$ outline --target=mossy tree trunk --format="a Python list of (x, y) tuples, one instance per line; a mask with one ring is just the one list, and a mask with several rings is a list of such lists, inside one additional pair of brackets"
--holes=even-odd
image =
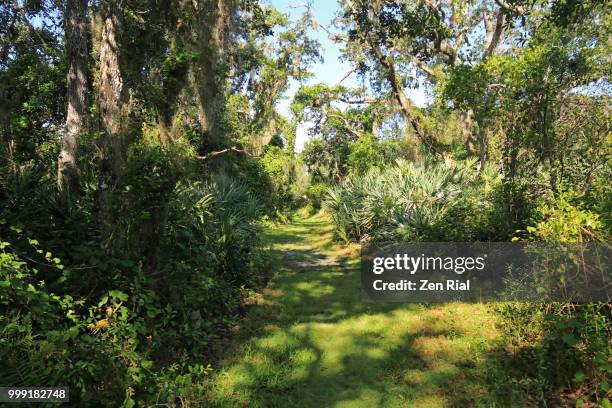
[(68, 67), (67, 74), (67, 109), (65, 127), (65, 132), (62, 138), (58, 160), (57, 182), (60, 189), (66, 189), (76, 194), (79, 190), (79, 171), (77, 160), (79, 141), (80, 135), (86, 130), (88, 100), (87, 93), (87, 66), (88, 62), (87, 41), (87, 14), (88, 0), (67, 0), (65, 11), (65, 28), (67, 63)]
[(122, 29), (121, 1), (107, 0), (102, 4), (101, 29), (101, 36), (99, 48), (99, 62), (97, 106), (103, 135), (100, 141), (101, 156), (100, 171), (97, 200), (98, 210), (98, 222), (105, 238), (109, 239), (112, 233), (114, 222), (112, 207), (112, 195), (119, 182), (121, 174), (124, 170), (125, 134), (122, 123), (125, 118), (125, 102), (123, 77), (120, 66), (120, 37)]

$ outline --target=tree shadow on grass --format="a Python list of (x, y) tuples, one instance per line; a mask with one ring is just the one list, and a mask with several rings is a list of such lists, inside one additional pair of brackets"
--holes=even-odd
[(302, 221), (300, 227), (293, 230), (293, 240), (300, 244), (290, 248), (275, 248), (276, 254), (283, 259), (261, 302), (250, 311), (225, 356), (222, 368), (211, 381), (209, 398), (211, 406), (226, 407), (390, 407), (494, 406), (487, 380), (491, 376), (490, 368), (496, 366), (489, 361), (485, 348), (487, 339), (464, 328), (472, 317), (457, 315), (457, 319), (442, 305), (402, 304), (386, 304), (365, 302), (361, 294), (360, 278), (356, 263), (343, 259), (339, 262), (328, 262), (336, 253), (327, 254), (319, 247), (311, 243), (330, 238), (318, 237), (307, 245), (294, 232), (302, 232), (302, 228), (320, 228), (320, 224)]
[(274, 332), (249, 344), (242, 359), (223, 373), (217, 385), (214, 406), (227, 407), (239, 406), (260, 407), (330, 407), (335, 406), (358, 407), (474, 406), (477, 399), (486, 392), (453, 358), (444, 359), (444, 352), (439, 352), (435, 360), (423, 352), (420, 343), (446, 336), (446, 330), (404, 334), (389, 344), (375, 332), (353, 332), (336, 341), (341, 348), (326, 347), (326, 343), (310, 324), (306, 324)]

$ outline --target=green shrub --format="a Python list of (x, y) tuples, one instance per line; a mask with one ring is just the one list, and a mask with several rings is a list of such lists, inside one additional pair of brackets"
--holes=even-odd
[[(60, 295), (50, 292), (38, 271), (29, 267), (19, 256), (12, 252), (14, 248), (7, 242), (3, 242), (0, 252), (0, 354), (4, 366), (0, 373), (0, 382), (9, 386), (34, 386), (38, 384), (70, 387), (72, 405), (91, 404), (112, 405), (129, 389), (145, 382), (141, 371), (152, 367), (145, 350), (137, 350), (139, 326), (126, 306), (129, 296), (118, 290), (111, 290), (96, 304), (88, 303), (86, 299), (76, 299), (69, 295)], [(63, 269), (60, 259), (48, 256), (50, 263), (54, 268)], [(38, 245), (35, 240), (31, 240), (34, 245)]]
[(612, 373), (612, 366), (610, 362), (610, 326), (611, 310), (609, 304), (595, 304), (581, 305), (561, 303), (510, 303), (498, 305), (498, 310), (502, 318), (501, 327), (506, 342), (514, 350), (510, 358), (506, 362), (509, 380), (521, 379), (520, 383), (529, 394), (539, 396), (543, 402), (558, 392), (561, 387), (571, 386), (583, 402), (597, 402), (604, 406), (605, 399), (610, 397), (611, 390), (609, 380)]
[[(83, 195), (75, 203), (57, 190), (51, 177), (35, 166), (22, 166), (15, 170), (0, 168), (0, 196), (7, 205), (0, 208), (0, 320), (0, 383), (4, 385), (34, 386), (39, 384), (70, 386), (72, 406), (129, 406), (159, 404), (178, 404), (179, 398), (190, 398), (206, 376), (210, 370), (202, 356), (209, 355), (211, 345), (220, 339), (239, 314), (244, 297), (268, 279), (268, 254), (258, 236), (262, 207), (247, 185), (219, 178), (217, 182), (172, 182), (174, 165), (166, 160), (167, 156), (153, 146), (134, 146), (147, 150), (129, 163), (127, 188), (119, 192), (124, 212), (124, 237), (109, 247), (100, 241), (92, 211), (95, 191), (85, 177)], [(145, 269), (138, 241), (143, 235), (137, 232), (152, 216), (163, 216), (161, 223), (158, 274), (153, 276)]]
[(475, 164), (473, 160), (460, 163), (452, 167), (439, 164), (415, 164), (400, 160), (395, 165), (384, 169), (373, 168), (362, 176), (353, 176), (342, 184), (330, 190), (324, 203), (329, 208), (338, 235), (346, 240), (379, 240), (412, 241), (425, 240), (440, 241), (456, 239), (466, 240), (473, 239), (477, 227), (468, 228), (464, 216), (458, 217), (463, 212), (487, 214), (491, 206), (486, 202), (491, 185), (498, 183), (498, 176), (487, 173), (480, 178), (473, 169)]
[(269, 146), (261, 159), (261, 162), (264, 169), (271, 181), (271, 191), (267, 191), (275, 197), (275, 203), (276, 207), (279, 211), (292, 210), (298, 207), (301, 201), (301, 198), (304, 193), (304, 171), (300, 162), (292, 152), (288, 152), (280, 147), (276, 146)]
[[(612, 310), (609, 304), (581, 304), (556, 302), (552, 303), (510, 303), (498, 307), (502, 318), (502, 329), (507, 341), (515, 350), (510, 369), (514, 375), (531, 379), (525, 383), (529, 392), (545, 399), (553, 393), (558, 393), (559, 388), (569, 386), (577, 390), (579, 401), (597, 403), (604, 406), (610, 404), (611, 390), (609, 381), (612, 371), (610, 348)], [(542, 221), (524, 231), (524, 236), (527, 240), (577, 244), (589, 241), (605, 241), (609, 239), (597, 215), (574, 204), (576, 195), (571, 192), (561, 191), (554, 195), (550, 195), (538, 208)]]
[(357, 139), (354, 143), (350, 144), (350, 152), (347, 159), (350, 174), (358, 175), (363, 174), (371, 168), (380, 164), (382, 158), (381, 149), (377, 140), (374, 136), (366, 134)]
[(315, 183), (308, 186), (305, 193), (308, 200), (308, 204), (311, 212), (315, 212), (320, 210), (323, 202), (324, 196), (328, 188), (328, 186), (324, 183)]

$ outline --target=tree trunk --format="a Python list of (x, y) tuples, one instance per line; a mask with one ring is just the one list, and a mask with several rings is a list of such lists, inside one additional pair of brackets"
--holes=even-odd
[(113, 221), (111, 210), (110, 195), (118, 182), (123, 168), (124, 158), (124, 137), (122, 129), (122, 120), (125, 116), (124, 113), (123, 80), (119, 60), (119, 38), (122, 26), (120, 2), (109, 0), (102, 5), (102, 28), (100, 48), (100, 66), (97, 104), (101, 123), (104, 134), (101, 141), (101, 150), (102, 156), (98, 192), (98, 199), (99, 223), (104, 234), (108, 239)]
[(380, 117), (376, 114), (375, 113), (372, 121), (371, 132), (373, 136), (377, 139), (379, 138), (380, 128), (381, 124), (380, 121)]
[(61, 140), (61, 144), (58, 162), (57, 184), (60, 189), (66, 188), (72, 192), (79, 192), (79, 169), (76, 161), (80, 134), (86, 129), (87, 106), (87, 63), (88, 59), (87, 46), (87, 12), (88, 0), (67, 0), (65, 12), (65, 31), (68, 71), (67, 72), (67, 110), (64, 136)]
[(402, 83), (395, 70), (393, 63), (386, 57), (379, 50), (375, 49), (379, 61), (387, 73), (387, 77), (400, 108), (401, 112), (412, 127), (416, 135), (425, 146), (430, 153), (444, 157), (444, 156), (437, 146), (437, 143), (428, 136), (423, 128), (419, 118), (416, 117), (412, 111), (412, 103), (406, 95)]
[(482, 8), (484, 25), (486, 38), (486, 47), (483, 55), (483, 59), (494, 56), (499, 48), (504, 38), (504, 32), (506, 24), (506, 11), (501, 7), (497, 10), (496, 14), (489, 10), (487, 4), (487, 0), (483, 0), (481, 4)]
[(483, 170), (486, 163), (487, 158), (488, 154), (488, 147), (489, 129), (484, 126), (478, 131), (480, 132), (479, 137), (479, 159), (478, 170), (479, 172)]
[(460, 113), (459, 121), (462, 133), (464, 138), (464, 142), (468, 155), (473, 156), (476, 154), (476, 150), (475, 145), (476, 141), (473, 135), (473, 112), (471, 108), (468, 110)]
[(225, 64), (225, 56), (227, 49), (227, 42), (231, 28), (231, 22), (236, 2), (225, 0), (210, 0), (201, 2), (198, 11), (196, 34), (199, 51), (199, 63), (195, 73), (196, 77), (199, 100), (199, 118), (205, 140), (202, 142), (207, 145), (216, 146), (220, 144), (221, 130), (219, 121), (225, 98), (223, 86), (227, 75)]

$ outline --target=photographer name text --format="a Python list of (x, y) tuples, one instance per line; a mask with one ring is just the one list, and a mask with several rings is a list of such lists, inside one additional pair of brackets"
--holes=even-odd
[(382, 280), (375, 280), (373, 283), (374, 290), (379, 291), (470, 291), (470, 280), (466, 280), (462, 281), (458, 280), (447, 280), (444, 282), (432, 282), (422, 278), (419, 282), (407, 280), (402, 280), (395, 282), (385, 282)]

